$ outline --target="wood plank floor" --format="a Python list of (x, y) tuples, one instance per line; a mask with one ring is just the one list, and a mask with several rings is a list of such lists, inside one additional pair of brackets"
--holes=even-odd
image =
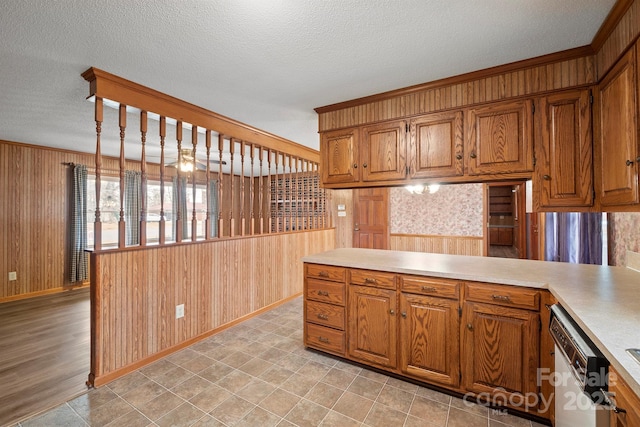
[(90, 367), (90, 311), (89, 288), (59, 294), (0, 304), (0, 426), (14, 423), (28, 416), (53, 407), (87, 391), (85, 383)]

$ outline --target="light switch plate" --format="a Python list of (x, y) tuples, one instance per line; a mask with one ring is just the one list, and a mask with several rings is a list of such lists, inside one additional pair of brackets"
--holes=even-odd
[(184, 304), (181, 304), (176, 306), (176, 319), (179, 319), (184, 317)]
[(8, 276), (8, 280), (11, 281), (16, 281), (17, 279), (17, 272), (13, 271), (15, 272), (9, 272)]

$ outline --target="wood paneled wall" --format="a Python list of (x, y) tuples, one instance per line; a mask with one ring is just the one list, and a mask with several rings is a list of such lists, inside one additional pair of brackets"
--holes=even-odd
[(339, 105), (317, 108), (319, 115), (319, 131), (323, 131), (412, 116), (437, 111), (525, 96), (572, 87), (593, 84), (596, 80), (595, 64), (593, 55), (586, 55), (575, 58), (557, 60), (551, 63), (531, 66), (524, 60), (521, 68), (508, 67), (507, 71), (483, 72), (478, 78), (476, 73), (424, 85), (424, 89), (417, 87), (399, 91), (399, 95), (382, 94), (378, 100), (374, 95), (372, 101), (360, 103), (356, 100), (345, 103), (359, 105), (348, 105), (343, 108)]
[[(68, 162), (81, 163), (89, 163), (93, 161), (93, 155), (51, 149), (0, 141), (0, 227), (2, 234), (0, 245), (0, 302), (62, 291), (68, 285), (67, 262), (66, 258), (67, 234), (61, 231), (66, 229), (69, 222), (70, 175), (71, 169), (62, 163)], [(17, 275), (17, 281), (8, 281), (8, 273), (15, 271)]]
[(483, 237), (450, 236), (395, 234), (391, 234), (390, 239), (390, 249), (395, 250), (436, 253), (458, 255), (467, 255), (482, 256), (484, 251)]
[[(609, 21), (605, 22), (601, 30), (594, 40), (596, 52), (596, 65), (598, 72), (598, 80), (602, 78), (606, 73), (610, 69), (623, 53), (635, 40), (640, 32), (640, 5), (638, 1), (628, 0), (618, 0), (612, 11)], [(611, 32), (603, 35), (602, 31)], [(613, 21), (620, 20), (614, 25)], [(599, 40), (602, 35), (602, 41)]]
[[(96, 310), (92, 313), (94, 329), (92, 370), (96, 386), (107, 382), (165, 354), (212, 333), (218, 328), (272, 304), (302, 292), (303, 280), (302, 256), (335, 248), (334, 229), (266, 235), (163, 247), (94, 253), (91, 258), (92, 288)], [(175, 306), (185, 304), (185, 318), (175, 320)]]

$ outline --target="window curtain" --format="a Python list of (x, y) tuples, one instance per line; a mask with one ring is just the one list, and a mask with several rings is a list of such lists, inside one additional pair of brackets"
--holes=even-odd
[(182, 221), (182, 237), (187, 239), (189, 230), (187, 218), (187, 204), (186, 195), (187, 179), (183, 175), (178, 182), (178, 177), (173, 177), (173, 196), (172, 215), (174, 222), (176, 228), (177, 226), (177, 214), (179, 210)]
[(217, 237), (218, 235), (218, 180), (209, 180), (209, 193), (207, 196), (208, 210), (210, 215), (211, 233), (210, 237)]
[(85, 165), (75, 165), (73, 168), (73, 195), (72, 212), (73, 216), (71, 232), (71, 263), (70, 282), (81, 282), (87, 280), (88, 276), (88, 255), (85, 250), (87, 245), (87, 169)]
[(549, 261), (558, 261), (563, 262), (602, 265), (603, 242), (602, 213), (547, 213), (545, 220), (545, 259)]
[(141, 198), (141, 172), (127, 170), (125, 173), (125, 207), (126, 241), (126, 245), (139, 245), (140, 241)]

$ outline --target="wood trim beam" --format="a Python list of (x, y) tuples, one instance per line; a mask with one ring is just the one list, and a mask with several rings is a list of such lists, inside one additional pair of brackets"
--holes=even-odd
[(273, 149), (293, 154), (314, 161), (319, 161), (319, 152), (313, 149), (235, 120), (205, 109), (152, 89), (138, 84), (93, 67), (81, 74), (83, 78), (91, 84), (88, 98), (97, 97), (123, 103), (129, 106), (179, 120), (232, 137), (239, 140), (249, 141)]

